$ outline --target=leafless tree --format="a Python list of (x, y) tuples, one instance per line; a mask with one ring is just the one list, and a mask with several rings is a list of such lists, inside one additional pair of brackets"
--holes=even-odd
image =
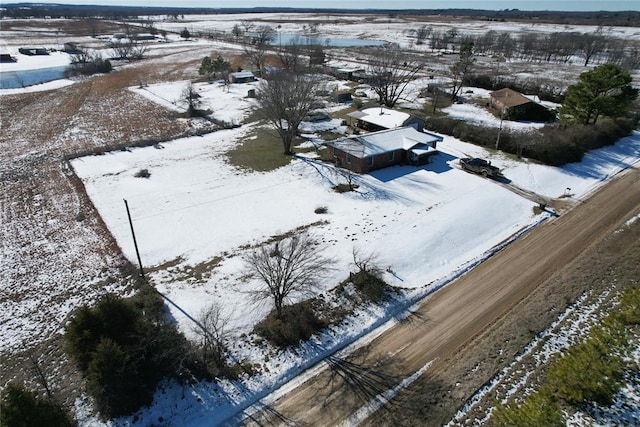
[(508, 59), (512, 57), (515, 49), (516, 49), (516, 43), (509, 32), (504, 32), (499, 35), (497, 39), (497, 47), (496, 51), (500, 50), (503, 56)]
[(195, 116), (198, 111), (200, 104), (200, 96), (197, 92), (192, 83), (188, 83), (181, 93), (181, 101), (186, 107), (186, 111), (189, 117)]
[(343, 180), (345, 183), (338, 184), (333, 188), (340, 192), (353, 191), (360, 186), (355, 183), (355, 176), (354, 172), (346, 168), (340, 167), (338, 160), (336, 158), (336, 164), (334, 169), (334, 173), (337, 180)]
[(535, 132), (529, 129), (530, 130), (515, 131), (510, 134), (510, 138), (515, 146), (516, 150), (516, 154), (518, 158), (522, 158), (525, 150), (533, 148), (536, 144), (539, 139), (539, 136), (535, 134)]
[(452, 79), (452, 86), (451, 99), (455, 101), (463, 85), (470, 73), (475, 62), (475, 58), (473, 58), (473, 43), (468, 43), (461, 47), (459, 60), (453, 65), (450, 68)]
[(420, 45), (424, 44), (424, 41), (428, 38), (432, 31), (432, 28), (425, 25), (422, 25), (422, 26), (415, 30), (416, 44)]
[(112, 49), (113, 53), (113, 58), (118, 59), (129, 59), (133, 45), (129, 40), (125, 41), (115, 41), (110, 44), (110, 48)]
[(601, 53), (606, 49), (607, 45), (607, 39), (603, 33), (602, 28), (598, 28), (598, 30), (594, 33), (586, 33), (582, 34), (580, 42), (580, 50), (585, 60), (584, 66), (587, 66), (592, 58), (597, 55)]
[(318, 247), (309, 234), (303, 233), (278, 242), (272, 245), (264, 245), (251, 252), (245, 259), (248, 273), (259, 278), (263, 285), (253, 293), (257, 301), (272, 299), (278, 319), (282, 316), (283, 309), (292, 299), (310, 294), (318, 285), (324, 273), (329, 267), (329, 260), (320, 254)]
[(238, 23), (236, 23), (232, 28), (231, 32), (234, 37), (234, 38), (238, 38), (242, 36), (244, 33), (243, 29), (242, 29)]
[(396, 46), (386, 46), (376, 50), (369, 59), (369, 71), (371, 75), (370, 85), (378, 96), (380, 104), (384, 104), (388, 107), (393, 107), (403, 94), (407, 86), (424, 67), (424, 62), (413, 56), (408, 55)]
[(377, 256), (373, 253), (364, 253), (361, 249), (354, 247), (352, 251), (353, 263), (356, 268), (358, 273), (366, 273), (370, 274), (374, 276), (379, 276), (383, 273), (379, 266), (379, 261)]
[(193, 327), (193, 331), (201, 339), (201, 346), (205, 363), (213, 361), (216, 366), (221, 367), (224, 365), (224, 358), (227, 350), (226, 343), (229, 337), (229, 332), (230, 314), (225, 312), (220, 304), (216, 303), (212, 303), (201, 311), (197, 318), (199, 325)]
[(443, 38), (444, 49), (453, 49), (456, 44), (456, 38), (458, 37), (459, 33), (458, 29), (454, 27), (444, 33)]
[(269, 26), (261, 26), (256, 29), (255, 33), (252, 37), (251, 43), (245, 47), (245, 54), (248, 58), (251, 64), (262, 74), (264, 65), (265, 55), (275, 34), (275, 30)]
[(276, 32), (273, 27), (265, 25), (257, 27), (254, 35), (252, 43), (258, 45), (268, 45), (272, 42), (276, 35)]
[(244, 50), (245, 54), (254, 70), (258, 70), (262, 75), (264, 65), (265, 57), (266, 52), (268, 47), (267, 45), (251, 44), (245, 46)]
[(240, 23), (244, 30), (244, 33), (248, 33), (253, 29), (255, 25), (254, 21), (250, 20), (242, 20), (241, 23)]
[(295, 39), (289, 44), (284, 46), (280, 46), (278, 53), (278, 57), (283, 65), (284, 69), (290, 72), (295, 73), (299, 72), (303, 67), (303, 53), (302, 48), (299, 42)]
[(282, 141), (285, 155), (290, 155), (292, 142), (296, 136), (301, 122), (309, 112), (315, 99), (315, 94), (320, 85), (318, 81), (306, 75), (284, 71), (266, 74), (265, 78), (259, 88), (256, 95), (258, 102), (258, 112), (274, 126)]

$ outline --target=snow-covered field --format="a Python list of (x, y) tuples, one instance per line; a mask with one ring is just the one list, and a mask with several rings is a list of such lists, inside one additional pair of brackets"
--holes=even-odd
[[(226, 152), (241, 142), (250, 143), (252, 125), (173, 141), (158, 146), (76, 159), (71, 164), (86, 186), (87, 192), (127, 257), (137, 263), (123, 199), (128, 200), (145, 269), (156, 287), (192, 316), (213, 302), (222, 302), (233, 322), (232, 357), (262, 365), (262, 373), (235, 383), (201, 383), (186, 389), (168, 383), (157, 393), (152, 407), (140, 410), (138, 423), (155, 424), (160, 416), (166, 423), (178, 425), (211, 425), (222, 421), (276, 389), (315, 361), (383, 324), (391, 315), (448, 282), (489, 255), (498, 246), (549, 217), (550, 213), (534, 214), (535, 203), (497, 183), (462, 171), (457, 166), (457, 158), (475, 156), (489, 158), (513, 184), (543, 197), (579, 200), (620, 171), (640, 162), (640, 133), (636, 132), (615, 145), (588, 153), (580, 163), (554, 168), (492, 152), (447, 136), (438, 148), (441, 152), (430, 165), (421, 168), (394, 167), (357, 178), (358, 191), (339, 195), (330, 188), (341, 180), (330, 165), (321, 163), (312, 155), (299, 156), (289, 165), (271, 172), (259, 173), (238, 169), (227, 163)], [(242, 338), (271, 308), (266, 304), (257, 307), (246, 294), (258, 284), (244, 278), (243, 254), (272, 237), (306, 227), (335, 264), (319, 292), (328, 291), (349, 275), (353, 249), (376, 256), (387, 282), (405, 291), (392, 305), (364, 309), (341, 325), (329, 329), (298, 349), (277, 353)], [(253, 100), (246, 97), (252, 85), (197, 84), (204, 108), (211, 108), (216, 119), (238, 124), (251, 112)], [(395, 40), (402, 46), (413, 45), (406, 22), (386, 18), (374, 23), (352, 16), (345, 24), (327, 16), (321, 32), (335, 36)], [(170, 82), (130, 89), (171, 110), (181, 111), (180, 98), (186, 82)], [(173, 55), (194, 46), (204, 49), (233, 49), (233, 45), (216, 41), (176, 41), (152, 46), (152, 55)], [(466, 103), (445, 109), (450, 116), (498, 127), (500, 121), (480, 107)], [(214, 28), (228, 30), (247, 15), (191, 16), (190, 30)], [(500, 24), (500, 31), (554, 31), (547, 25), (468, 23), (464, 27), (479, 34)], [(261, 19), (282, 20), (281, 32), (299, 33), (308, 15), (261, 15)], [(104, 425), (91, 414), (88, 404), (78, 401), (77, 412), (82, 425)], [(419, 105), (418, 93), (426, 84), (425, 78), (410, 86), (402, 103)], [(322, 126), (336, 127), (340, 121), (304, 125), (304, 132), (316, 142)], [(39, 89), (54, 89), (73, 82), (65, 80), (25, 89), (3, 90), (0, 95)], [(25, 340), (25, 334), (12, 335), (2, 330), (3, 346), (16, 347)], [(193, 334), (190, 322), (174, 307), (171, 313), (187, 336)], [(612, 28), (623, 37), (640, 38), (635, 29)], [(503, 126), (523, 130), (535, 125), (504, 121)], [(186, 24), (165, 22), (157, 27), (180, 31)], [(33, 64), (20, 60), (11, 68), (33, 68)], [(140, 169), (149, 169), (150, 178), (135, 178)], [(110, 425), (130, 425), (132, 418), (116, 420)], [(464, 88), (479, 97), (487, 94), (479, 88)], [(327, 207), (327, 214), (315, 214), (317, 207)], [(450, 24), (434, 24), (434, 29), (448, 29)]]
[[(404, 297), (395, 303), (402, 306), (432, 291), (488, 255), (496, 247), (515, 234), (546, 219), (549, 213), (534, 214), (535, 204), (493, 181), (463, 172), (457, 166), (458, 157), (475, 156), (490, 158), (515, 185), (544, 196), (581, 198), (611, 176), (640, 160), (640, 133), (636, 133), (613, 146), (589, 153), (581, 163), (555, 168), (513, 159), (446, 136), (433, 163), (424, 167), (394, 167), (357, 177), (358, 192), (336, 194), (331, 187), (341, 181), (332, 166), (317, 161), (314, 155), (300, 156), (287, 166), (266, 173), (250, 172), (229, 165), (225, 153), (239, 143), (250, 143), (251, 125), (165, 143), (160, 148), (150, 147), (75, 159), (72, 165), (126, 256), (134, 262), (136, 258), (123, 199), (129, 203), (141, 256), (154, 284), (182, 309), (194, 316), (213, 302), (221, 302), (231, 316), (235, 337), (250, 333), (252, 326), (271, 310), (267, 304), (256, 307), (247, 294), (258, 283), (244, 278), (243, 254), (274, 236), (306, 227), (333, 261), (335, 269), (328, 275), (320, 292), (333, 288), (350, 273), (353, 249), (375, 254), (389, 284), (405, 289)], [(176, 409), (166, 410), (166, 401), (181, 392), (177, 386), (166, 388), (143, 417), (151, 417), (161, 412), (164, 419), (185, 421), (185, 411), (193, 425), (224, 419), (273, 389), (311, 362), (372, 329), (398, 308), (385, 307), (360, 313), (357, 320), (330, 329), (297, 352), (287, 351), (265, 359), (263, 347), (239, 338), (232, 347), (234, 357), (264, 366), (264, 373), (244, 380), (240, 394), (234, 384), (202, 384), (191, 391), (206, 402), (201, 405), (187, 399)], [(230, 117), (243, 117), (252, 101), (246, 98), (247, 85), (235, 85), (197, 84), (204, 105), (227, 105), (223, 112)], [(138, 89), (151, 99), (173, 109), (184, 81)], [(189, 320), (175, 308), (171, 312), (187, 336), (193, 331)], [(199, 277), (188, 273), (216, 259), (216, 264)], [(150, 178), (135, 178), (138, 170), (149, 169)], [(312, 137), (315, 126), (307, 122), (305, 130)], [(327, 207), (327, 214), (315, 214), (317, 207)]]

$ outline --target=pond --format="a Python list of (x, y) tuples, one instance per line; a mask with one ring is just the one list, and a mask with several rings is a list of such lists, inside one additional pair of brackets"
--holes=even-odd
[(319, 45), (331, 47), (351, 47), (374, 46), (381, 46), (389, 43), (382, 40), (359, 39), (349, 38), (324, 37), (320, 36), (317, 37), (294, 34), (280, 33), (275, 36), (271, 44), (278, 46), (295, 45)]
[(0, 89), (10, 89), (19, 88), (47, 82), (64, 78), (64, 73), (68, 66), (59, 66), (53, 67), (27, 70), (5, 71), (0, 72)]

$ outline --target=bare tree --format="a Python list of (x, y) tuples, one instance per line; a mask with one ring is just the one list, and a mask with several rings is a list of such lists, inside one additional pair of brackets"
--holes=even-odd
[(365, 253), (360, 249), (354, 247), (352, 251), (353, 263), (356, 268), (358, 273), (367, 273), (375, 276), (379, 276), (382, 274), (382, 270), (379, 267), (379, 261), (377, 256), (373, 253)]
[(421, 27), (415, 30), (416, 44), (420, 45), (424, 44), (424, 41), (428, 38), (432, 31), (432, 28), (425, 25), (422, 25)]
[(234, 38), (238, 38), (242, 36), (244, 33), (243, 29), (242, 29), (238, 23), (236, 23), (232, 28), (231, 32), (234, 37)]
[(259, 113), (275, 127), (282, 141), (285, 155), (290, 155), (292, 142), (296, 136), (301, 122), (311, 109), (319, 84), (317, 80), (306, 75), (293, 73), (285, 71), (280, 71), (266, 75), (257, 92), (258, 108)]
[(258, 71), (262, 76), (264, 64), (266, 51), (267, 51), (268, 45), (264, 44), (255, 44), (246, 45), (244, 49), (245, 54), (254, 70), (258, 70)]
[(110, 47), (114, 53), (112, 55), (114, 59), (129, 59), (133, 45), (129, 40), (123, 41), (115, 41), (110, 43)]
[(201, 311), (197, 318), (199, 325), (194, 326), (193, 332), (201, 339), (201, 346), (203, 354), (203, 360), (207, 363), (211, 361), (220, 369), (224, 364), (225, 354), (227, 350), (226, 343), (229, 337), (229, 331), (230, 315), (224, 311), (221, 305), (217, 303), (212, 303)]
[(192, 83), (188, 83), (181, 93), (181, 100), (186, 106), (186, 111), (189, 117), (192, 117), (196, 115), (199, 109), (200, 103), (200, 96), (197, 92)]
[(253, 29), (255, 25), (254, 21), (250, 20), (242, 20), (241, 23), (242, 28), (243, 26), (244, 32), (244, 33), (248, 33)]
[(278, 53), (278, 57), (282, 63), (285, 70), (290, 72), (295, 73), (299, 72), (303, 67), (303, 63), (302, 54), (303, 56), (302, 48), (297, 40), (294, 39), (290, 44), (284, 46), (280, 46)]
[(418, 72), (422, 70), (424, 66), (423, 62), (415, 59), (415, 56), (409, 56), (396, 46), (389, 46), (377, 49), (375, 53), (370, 57), (369, 61), (370, 65), (369, 69), (371, 76), (370, 84), (372, 88), (378, 96), (380, 104), (384, 104), (388, 107), (393, 107), (403, 94), (407, 86), (414, 78)]
[(580, 45), (580, 50), (585, 60), (584, 66), (587, 66), (592, 58), (605, 50), (607, 46), (607, 39), (602, 33), (602, 28), (598, 28), (595, 33), (584, 33), (581, 38)]
[(266, 245), (256, 249), (245, 258), (248, 273), (259, 278), (263, 286), (254, 292), (254, 297), (259, 301), (271, 299), (275, 307), (276, 313), (278, 318), (282, 317), (283, 307), (293, 299), (311, 293), (318, 285), (323, 274), (328, 268), (329, 260), (320, 255), (316, 244), (309, 234), (303, 233), (268, 246)]
[(451, 99), (455, 101), (464, 83), (468, 77), (472, 69), (475, 59), (473, 56), (473, 43), (468, 43), (461, 47), (459, 60), (455, 64), (450, 67), (452, 78), (452, 86)]
[(268, 45), (272, 42), (276, 35), (276, 32), (273, 27), (265, 25), (257, 27), (254, 35), (252, 43), (258, 45)]

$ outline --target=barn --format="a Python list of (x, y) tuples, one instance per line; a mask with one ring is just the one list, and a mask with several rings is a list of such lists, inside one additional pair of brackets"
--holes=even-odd
[(490, 93), (491, 102), (491, 106), (501, 112), (505, 119), (514, 120), (523, 120), (543, 122), (554, 120), (555, 115), (544, 106), (536, 102), (530, 98), (514, 90), (508, 88), (504, 88)]
[(338, 167), (343, 167), (357, 173), (367, 173), (374, 170), (401, 164), (420, 166), (429, 163), (430, 157), (437, 153), (437, 143), (444, 138), (431, 133), (421, 132), (410, 126), (397, 128), (348, 137), (326, 143), (329, 148), (329, 155)]
[(232, 83), (246, 83), (255, 81), (256, 79), (255, 75), (250, 71), (241, 71), (237, 72), (233, 72), (229, 74), (229, 81)]

